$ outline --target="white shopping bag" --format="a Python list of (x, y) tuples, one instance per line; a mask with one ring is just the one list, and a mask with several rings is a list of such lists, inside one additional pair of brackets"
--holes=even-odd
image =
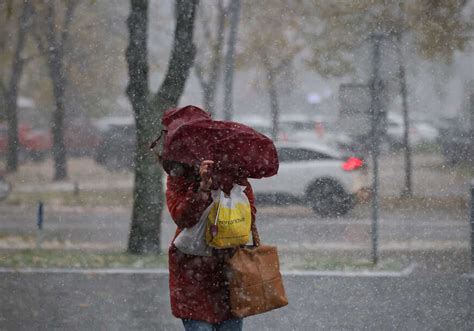
[[(207, 207), (201, 216), (197, 224), (192, 227), (183, 229), (175, 239), (173, 244), (182, 252), (189, 255), (206, 256), (212, 256), (212, 248), (207, 244), (205, 236), (208, 214), (209, 216), (210, 211), (214, 204), (213, 202)], [(219, 191), (212, 191), (211, 194), (215, 202), (219, 195)]]

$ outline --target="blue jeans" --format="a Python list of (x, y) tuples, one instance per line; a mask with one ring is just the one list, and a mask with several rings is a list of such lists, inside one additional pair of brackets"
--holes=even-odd
[(222, 323), (213, 324), (203, 321), (188, 319), (182, 319), (183, 324), (186, 331), (242, 331), (243, 323), (243, 319), (232, 319), (221, 322)]

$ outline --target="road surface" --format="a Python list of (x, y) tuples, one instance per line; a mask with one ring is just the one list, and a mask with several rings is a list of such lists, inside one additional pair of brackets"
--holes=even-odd
[[(284, 308), (258, 316), (247, 318), (244, 323), (244, 330), (391, 330), (474, 330), (474, 279), (462, 276), (440, 275), (423, 277), (410, 275), (405, 277), (325, 276), (285, 276), (284, 281), (290, 304)], [(18, 273), (0, 273), (0, 295), (2, 299), (0, 307), (0, 330), (182, 330), (180, 322), (172, 317), (169, 306), (168, 278), (165, 273), (134, 274)]]

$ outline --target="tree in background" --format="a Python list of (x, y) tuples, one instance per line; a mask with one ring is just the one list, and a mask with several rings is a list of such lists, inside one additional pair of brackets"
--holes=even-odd
[(227, 43), (227, 47), (224, 66), (224, 99), (223, 112), (225, 120), (232, 120), (233, 114), (233, 87), (235, 63), (235, 47), (239, 23), (241, 0), (232, 0), (229, 5), (228, 9), (229, 17), (229, 33)]
[(464, 11), (473, 0), (464, 0), (426, 1), (418, 1), (413, 4), (407, 1), (406, 3), (409, 28), (415, 32), (413, 41), (419, 55), (423, 58), (431, 60), (430, 70), (433, 77), (433, 88), (438, 98), (439, 109), (442, 113), (445, 109), (445, 101), (448, 94), (447, 82), (451, 75), (453, 58), (456, 51), (464, 52), (472, 39), (472, 34), (474, 27), (474, 12), (471, 5), (471, 17)]
[[(389, 2), (382, 0), (373, 0), (329, 2), (311, 0), (302, 2), (302, 10), (312, 17), (303, 27), (304, 35), (312, 51), (312, 55), (309, 61), (310, 66), (324, 76), (341, 75), (354, 71), (354, 63), (358, 62), (353, 53), (362, 46), (371, 34), (377, 33), (382, 35), (394, 45), (398, 58), (399, 69), (398, 73), (399, 89), (402, 99), (405, 131), (404, 135), (405, 165), (405, 185), (401, 195), (408, 196), (412, 195), (411, 154), (409, 143), (409, 122), (407, 97), (408, 91), (405, 72), (406, 56), (417, 55), (433, 61), (450, 62), (455, 50), (463, 50), (467, 42), (472, 26), (468, 20), (461, 19), (461, 14), (468, 1), (462, 0), (437, 1), (431, 0), (415, 0), (409, 2), (405, 5), (399, 2)], [(407, 50), (415, 52), (407, 55)]]
[(51, 123), (53, 139), (53, 156), (55, 165), (54, 180), (64, 180), (67, 176), (66, 150), (64, 139), (64, 121), (66, 109), (66, 103), (65, 94), (68, 83), (66, 64), (66, 56), (69, 45), (70, 29), (75, 10), (80, 2), (79, 0), (69, 0), (64, 2), (64, 8), (60, 8), (59, 3), (51, 0), (37, 2), (35, 8), (36, 13), (35, 18), (35, 27), (32, 31), (38, 48), (44, 56), (52, 84), (55, 106)]
[(418, 0), (411, 2), (407, 1), (404, 10), (407, 17), (407, 23), (406, 28), (413, 31), (418, 52), (426, 59), (435, 60), (443, 60), (447, 62), (451, 62), (455, 51), (463, 51), (472, 38), (472, 32), (474, 27), (472, 21), (472, 17), (463, 17), (462, 13), (471, 0)]
[[(27, 0), (22, 3), (21, 9), (17, 10), (13, 10), (14, 2), (7, 2), (2, 4), (0, 8), (2, 27), (6, 29), (11, 28), (8, 34), (6, 30), (1, 35), (0, 54), (1, 63), (0, 96), (0, 104), (2, 104), (5, 110), (5, 116), (8, 127), (7, 172), (13, 172), (17, 170), (18, 166), (18, 152), (19, 148), (17, 102), (19, 91), (19, 86), (25, 63), (27, 59), (23, 53), (26, 45), (28, 32), (31, 26), (31, 15), (32, 13), (31, 2)], [(2, 38), (11, 34), (16, 34), (16, 40), (14, 46), (8, 45), (7, 41)], [(10, 17), (16, 12), (20, 12), (16, 22), (14, 22), (14, 17)], [(12, 27), (8, 26), (8, 23), (17, 23)]]
[(66, 67), (68, 82), (66, 93), (67, 108), (66, 119), (90, 117), (97, 117), (117, 108), (117, 98), (123, 95), (124, 79), (126, 72), (126, 65), (123, 53), (127, 43), (126, 28), (122, 21), (126, 19), (128, 5), (113, 7), (107, 2), (95, 1), (83, 1), (76, 10), (71, 27), (70, 41), (67, 50), (67, 56)]
[(413, 44), (416, 54), (430, 60), (441, 60), (450, 61), (455, 50), (463, 50), (468, 41), (472, 25), (468, 20), (462, 19), (461, 14), (468, 1), (464, 0), (449, 0), (445, 1), (429, 0), (418, 0), (403, 2), (398, 1), (394, 2), (382, 0), (365, 0), (359, 1), (349, 0), (334, 2), (328, 2), (316, 0), (306, 0), (298, 7), (305, 18), (305, 23), (300, 25), (305, 38), (312, 50), (312, 55), (310, 63), (319, 73), (325, 76), (337, 74), (344, 74), (351, 70), (355, 62), (353, 58), (354, 53), (372, 33), (377, 32), (393, 38), (402, 33), (407, 40), (404, 44), (408, 49), (409, 44)]
[(117, 6), (110, 6), (108, 2), (92, 1), (82, 1), (75, 12), (74, 19), (71, 25), (71, 32), (69, 46), (67, 50), (67, 64), (68, 87), (66, 91), (67, 107), (67, 118), (104, 116), (113, 111), (117, 111), (117, 100), (123, 96), (123, 90), (126, 83), (126, 62), (122, 52), (128, 43), (126, 25), (122, 24), (128, 14), (128, 4), (124, 3)]
[(127, 89), (127, 93), (135, 114), (137, 146), (136, 145), (134, 200), (132, 218), (128, 246), (128, 251), (135, 254), (154, 253), (160, 253), (160, 226), (163, 204), (162, 171), (149, 149), (150, 142), (159, 134), (161, 127), (161, 118), (165, 110), (177, 106), (195, 57), (195, 48), (193, 44), (193, 35), (195, 14), (198, 0), (176, 0), (175, 7), (176, 21), (173, 46), (166, 74), (157, 92), (153, 94), (149, 91), (148, 72), (148, 48), (147, 44), (148, 32), (148, 0), (131, 0), (131, 9), (127, 23), (129, 31), (129, 43), (126, 53), (130, 80)]
[[(66, 110), (65, 117), (65, 131), (71, 119), (78, 118), (87, 122), (87, 117), (96, 117), (105, 115), (112, 110), (116, 111), (119, 106), (116, 99), (123, 94), (123, 79), (125, 72), (123, 50), (127, 42), (125, 25), (121, 24), (128, 13), (128, 4), (122, 4), (112, 7), (107, 2), (91, 1), (82, 1), (77, 7), (74, 13), (74, 20), (71, 22), (68, 47), (66, 47), (64, 56), (65, 70), (68, 83), (65, 93)], [(55, 103), (52, 86), (49, 78), (49, 69), (42, 60), (44, 57), (38, 49), (33, 38), (25, 38), (25, 47), (21, 57), (23, 72), (23, 77), (18, 87), (20, 95), (34, 100), (35, 105), (34, 109), (21, 111), (18, 115), (38, 129), (44, 129), (50, 126), (52, 111)], [(17, 22), (21, 12), (23, 1), (15, 1), (9, 0), (0, 4), (0, 75), (4, 86), (8, 87), (12, 63), (17, 33)], [(32, 7), (29, 24), (32, 25), (37, 19), (37, 15), (45, 16), (45, 12), (37, 9), (46, 6), (40, 1), (29, 1)], [(55, 2), (58, 9), (58, 16), (63, 15), (65, 1)], [(31, 31), (27, 31), (27, 36), (31, 36)], [(36, 23), (36, 28), (43, 28)]]
[(224, 39), (226, 32), (226, 18), (228, 10), (225, 8), (223, 0), (217, 0), (217, 6), (211, 6), (209, 2), (201, 2), (198, 8), (196, 19), (199, 29), (196, 29), (196, 36), (202, 38), (202, 43), (206, 47), (200, 47), (197, 51), (194, 69), (202, 89), (203, 93), (203, 105), (205, 110), (209, 112), (211, 116), (215, 113), (216, 107), (216, 91), (219, 82), (222, 65), (222, 56), (224, 43)]
[(268, 91), (271, 112), (272, 126), (272, 138), (276, 140), (279, 130), (278, 126), (280, 109), (278, 99), (278, 76), (290, 67), (293, 61), (303, 48), (302, 40), (298, 37), (296, 28), (300, 23), (300, 13), (297, 9), (300, 3), (280, 0), (276, 1), (247, 1), (243, 3), (243, 24), (241, 41), (244, 49), (240, 57), (243, 58), (240, 62), (244, 67), (256, 66), (261, 69), (265, 78), (265, 84)]

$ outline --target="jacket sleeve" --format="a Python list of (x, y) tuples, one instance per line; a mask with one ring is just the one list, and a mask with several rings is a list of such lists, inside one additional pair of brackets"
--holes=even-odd
[(202, 214), (212, 201), (210, 199), (206, 201), (201, 198), (198, 193), (193, 182), (187, 182), (184, 178), (178, 177), (173, 177), (169, 176), (167, 180), (166, 200), (168, 209), (172, 218), (178, 227), (179, 228), (184, 228), (191, 227), (197, 224)]

